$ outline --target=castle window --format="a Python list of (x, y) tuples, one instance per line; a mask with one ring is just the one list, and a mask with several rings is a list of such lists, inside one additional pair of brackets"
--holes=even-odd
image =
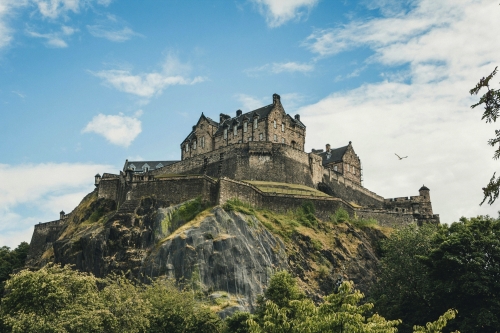
[(274, 121), (273, 125), (274, 123), (274, 127), (276, 130), (277, 126), (277, 123), (275, 119)]
[(338, 166), (335, 165), (333, 169), (335, 170), (333, 171), (338, 171)]
[(274, 134), (274, 141), (277, 142), (278, 140), (277, 141), (277, 136), (278, 135)]
[(201, 139), (201, 145), (203, 149), (205, 146), (205, 140), (203, 136)]
[(224, 129), (224, 139), (227, 139), (228, 135), (228, 133), (227, 129), (228, 128)]
[(281, 131), (284, 132), (285, 130), (285, 125), (283, 122), (281, 125)]
[(252, 137), (250, 137), (252, 136), (248, 137), (248, 141), (252, 141)]
[(237, 128), (236, 124), (233, 128), (233, 135), (236, 136), (237, 136)]
[(193, 149), (196, 150), (197, 146), (197, 141), (196, 139), (193, 143)]
[(254, 129), (257, 129), (258, 127), (258, 120), (256, 117), (254, 120)]
[(156, 167), (156, 169), (162, 168), (163, 166), (162, 162), (161, 164), (160, 162)]
[(244, 122), (243, 125), (243, 132), (247, 132), (247, 122)]
[(263, 139), (263, 134), (261, 133), (260, 132), (259, 137), (260, 141), (264, 140)]
[(131, 170), (135, 171), (136, 168), (134, 164), (130, 164), (129, 167)]
[(285, 143), (285, 138), (282, 138), (281, 142), (284, 143)]
[(188, 152), (189, 152), (189, 144), (187, 143), (185, 147), (185, 151)]

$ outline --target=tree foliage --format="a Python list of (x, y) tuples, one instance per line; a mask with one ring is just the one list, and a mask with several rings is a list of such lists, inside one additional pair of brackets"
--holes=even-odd
[(410, 226), (397, 231), (382, 244), (383, 254), (380, 275), (373, 294), (376, 304), (375, 309), (385, 316), (391, 318), (403, 318), (403, 323), (400, 332), (411, 332), (411, 325), (422, 325), (450, 308), (458, 310), (457, 318), (449, 324), (449, 329), (458, 329), (463, 332), (496, 332), (500, 326), (498, 315), (500, 311), (500, 230), (500, 220), (481, 216), (476, 218), (464, 219), (451, 225), (415, 227)]
[(15, 270), (23, 267), (28, 253), (29, 248), (29, 244), (25, 242), (21, 242), (16, 249), (12, 250), (8, 247), (4, 246), (0, 248), (0, 297), (3, 293), (5, 280), (9, 279), (11, 273)]
[(221, 332), (223, 322), (204, 305), (196, 301), (191, 292), (180, 291), (169, 281), (158, 281), (148, 285), (135, 283), (119, 275), (112, 275), (104, 279), (99, 279), (90, 274), (78, 272), (67, 266), (49, 265), (35, 272), (27, 270), (14, 274), (6, 284), (6, 295), (1, 299), (0, 312), (0, 332), (58, 332), (62, 333), (95, 332), (124, 333), (155, 332), (184, 333), (205, 332), (209, 333)]
[[(497, 73), (497, 68), (496, 66), (492, 73), (485, 77), (481, 78), (478, 84), (474, 88), (470, 90), (470, 95), (477, 95), (482, 88), (486, 88), (486, 93), (482, 96), (481, 96), (479, 101), (471, 106), (471, 109), (481, 105), (484, 105), (484, 111), (481, 119), (486, 121), (487, 123), (496, 122), (499, 115), (500, 105), (500, 89), (492, 89), (490, 86), (490, 82)], [(498, 197), (500, 192), (500, 178), (495, 178), (495, 172), (487, 185), (487, 186), (483, 188), (484, 197), (481, 206), (488, 198), (488, 204), (492, 205)], [(498, 159), (500, 156), (500, 130), (495, 130), (495, 137), (489, 140), (488, 144), (494, 147), (498, 145), (494, 153), (493, 159)]]
[[(273, 276), (270, 282), (270, 286), (259, 303), (256, 315), (250, 317), (246, 322), (248, 329), (244, 329), (243, 325), (236, 327), (240, 332), (261, 333), (318, 333), (323, 332), (340, 333), (344, 332), (359, 333), (392, 333), (397, 332), (396, 326), (400, 324), (400, 320), (387, 320), (380, 315), (371, 313), (373, 306), (372, 302), (362, 304), (363, 294), (355, 289), (352, 282), (345, 282), (339, 287), (338, 292), (326, 296), (318, 306), (311, 300), (305, 297), (298, 287), (295, 279), (286, 272), (279, 272)], [(439, 333), (449, 320), (455, 316), (455, 311), (448, 311), (434, 323), (427, 323), (425, 327), (415, 327), (415, 332), (424, 333)]]

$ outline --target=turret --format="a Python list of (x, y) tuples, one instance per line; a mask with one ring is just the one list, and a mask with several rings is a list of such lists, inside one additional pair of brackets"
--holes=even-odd
[(430, 192), (429, 188), (427, 188), (424, 184), (419, 190), (419, 195), (423, 197), (425, 201), (430, 201)]
[(100, 174), (96, 174), (95, 177), (95, 183), (94, 183), (96, 187), (98, 186), (101, 180), (101, 176)]
[(63, 220), (65, 216), (65, 212), (63, 211), (61, 211), (60, 214), (60, 220)]

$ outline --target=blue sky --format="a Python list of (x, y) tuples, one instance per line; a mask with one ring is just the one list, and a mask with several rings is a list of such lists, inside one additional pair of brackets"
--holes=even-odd
[[(494, 135), (495, 124), (481, 123), (481, 111), (468, 108), (476, 100), (467, 93), (482, 76), (489, 74), (500, 61), (500, 5), (484, 0), (397, 1), (393, 0), (335, 1), (313, 0), (137, 1), (103, 0), (0, 0), (0, 244), (14, 247), (22, 240), (30, 241), (33, 224), (56, 219), (60, 210), (70, 212), (93, 186), (93, 176), (98, 172), (118, 172), (126, 159), (167, 160), (180, 159), (180, 144), (202, 112), (216, 120), (220, 112), (234, 114), (238, 108), (246, 111), (271, 103), (273, 93), (278, 93), (287, 112), (300, 115), (307, 128), (306, 149), (343, 146), (351, 141), (363, 164), (364, 186), (385, 197), (416, 195), (422, 183), (430, 188), (434, 209), (447, 224), (461, 217), (482, 214), (497, 215), (498, 204), (478, 206), (482, 196), (481, 189), (498, 168), (500, 162), (492, 160), (493, 150), (485, 142)], [(393, 153), (409, 157), (400, 162)]]

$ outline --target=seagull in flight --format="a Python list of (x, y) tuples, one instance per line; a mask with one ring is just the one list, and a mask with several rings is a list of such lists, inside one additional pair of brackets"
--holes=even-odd
[(397, 154), (395, 152), (395, 154), (399, 159), (400, 160), (401, 160), (408, 157), (409, 156), (401, 157)]

